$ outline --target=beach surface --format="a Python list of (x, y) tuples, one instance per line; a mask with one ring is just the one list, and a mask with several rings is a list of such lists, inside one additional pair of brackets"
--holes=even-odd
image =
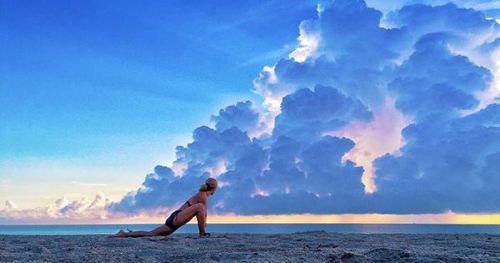
[(59, 236), (0, 236), (0, 262), (500, 262), (500, 235), (488, 234), (341, 234), (316, 231), (288, 234), (234, 234), (212, 233), (211, 238), (198, 238), (196, 234), (175, 234), (165, 237), (119, 238), (111, 238), (101, 235)]

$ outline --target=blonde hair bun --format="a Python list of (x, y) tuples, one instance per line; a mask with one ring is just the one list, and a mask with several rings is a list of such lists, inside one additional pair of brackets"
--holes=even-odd
[(209, 191), (216, 188), (217, 186), (217, 180), (211, 177), (207, 179), (204, 184), (201, 185), (199, 191), (203, 191), (204, 192)]

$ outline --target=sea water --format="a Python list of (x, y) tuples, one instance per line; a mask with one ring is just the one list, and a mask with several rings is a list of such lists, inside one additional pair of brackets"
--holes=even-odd
[[(335, 233), (409, 233), (413, 234), (424, 233), (469, 234), (474, 233), (479, 233), (500, 234), (500, 225), (479, 225), (445, 224), (207, 224), (207, 232), (214, 233), (239, 233), (262, 234), (291, 233), (309, 231), (323, 231)], [(113, 234), (121, 230), (151, 230), (161, 225), (147, 224), (88, 224), (86, 225), (0, 225), (0, 235), (91, 235), (102, 234), (106, 235)], [(187, 224), (178, 229), (175, 233), (187, 233), (198, 234), (198, 229), (196, 224)]]

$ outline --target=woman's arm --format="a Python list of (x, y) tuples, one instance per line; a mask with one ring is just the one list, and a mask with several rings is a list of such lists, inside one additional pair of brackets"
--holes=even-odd
[(206, 227), (207, 218), (208, 204), (208, 197), (205, 191), (205, 194), (201, 194), (203, 195), (202, 201), (203, 199), (203, 203), (205, 206), (205, 229)]
[(207, 215), (208, 207), (205, 211), (205, 229), (206, 229)]
[(203, 217), (202, 222), (199, 222), (199, 224), (202, 223), (199, 227), (200, 236), (204, 236), (205, 235), (206, 225), (207, 208), (208, 202), (208, 198), (205, 192), (199, 192), (199, 202), (203, 204), (204, 206)]

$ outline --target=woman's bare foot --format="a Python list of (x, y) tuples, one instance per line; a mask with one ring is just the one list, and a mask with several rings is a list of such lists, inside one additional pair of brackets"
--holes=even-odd
[(114, 235), (110, 236), (111, 237), (126, 237), (126, 233), (122, 230), (119, 231), (119, 232)]

